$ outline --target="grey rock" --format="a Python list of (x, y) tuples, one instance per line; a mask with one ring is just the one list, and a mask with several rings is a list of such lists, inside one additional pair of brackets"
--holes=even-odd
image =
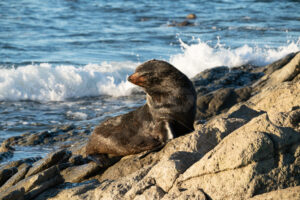
[(61, 172), (61, 174), (66, 182), (76, 183), (81, 182), (91, 176), (97, 174), (95, 173), (100, 172), (101, 168), (95, 163), (93, 162), (91, 162), (86, 164), (78, 166), (74, 166), (67, 168)]
[(12, 167), (16, 167), (17, 168), (23, 164), (25, 163), (30, 164), (32, 164), (37, 161), (41, 159), (41, 157), (31, 157), (29, 158), (23, 159), (15, 161), (13, 161), (0, 165), (0, 170), (7, 169)]
[(1, 186), (11, 177), (18, 171), (16, 167), (11, 167), (13, 168), (4, 169), (0, 171), (0, 186)]
[(70, 158), (72, 153), (71, 152), (64, 149), (65, 150), (60, 150), (49, 154), (44, 158), (35, 163), (31, 169), (30, 167), (30, 169), (26, 175), (26, 177), (28, 177), (40, 172), (54, 165), (56, 165), (60, 163), (67, 162), (69, 158)]
[(16, 173), (9, 179), (8, 180), (0, 189), (0, 193), (3, 192), (10, 187), (11, 187), (16, 184), (23, 179), (24, 179), (26, 174), (31, 166), (30, 164), (24, 163), (25, 165), (20, 169), (19, 169), (17, 173)]
[(56, 175), (58, 176), (52, 177), (48, 180), (37, 186), (26, 194), (25, 194), (24, 198), (27, 199), (32, 199), (39, 195), (41, 193), (49, 188), (50, 188), (57, 185), (58, 184), (62, 183), (63, 181), (62, 177), (60, 175)]
[(262, 67), (258, 67), (249, 65), (242, 66), (233, 68), (224, 67), (224, 66), (205, 70), (197, 75), (192, 79), (196, 89), (197, 93), (197, 112), (196, 119), (208, 119), (227, 110), (237, 103), (246, 101), (251, 97), (252, 93), (252, 87), (248, 87), (264, 75)]
[(58, 166), (54, 166), (52, 167), (32, 176), (26, 178), (14, 185), (14, 186), (10, 187), (1, 194), (3, 196), (7, 196), (13, 194), (15, 191), (24, 190), (24, 194), (29, 196), (30, 197), (34, 197), (48, 188), (54, 185), (59, 184), (63, 182), (63, 178), (60, 176)]
[(24, 188), (20, 188), (22, 189), (18, 189), (13, 191), (8, 194), (3, 195), (3, 194), (0, 193), (0, 200), (24, 200), (24, 195), (25, 193)]

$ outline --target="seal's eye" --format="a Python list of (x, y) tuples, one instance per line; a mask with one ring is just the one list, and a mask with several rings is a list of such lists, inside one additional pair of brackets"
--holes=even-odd
[(151, 77), (150, 81), (151, 79), (151, 83), (155, 84), (159, 84), (161, 82), (160, 78), (156, 77)]

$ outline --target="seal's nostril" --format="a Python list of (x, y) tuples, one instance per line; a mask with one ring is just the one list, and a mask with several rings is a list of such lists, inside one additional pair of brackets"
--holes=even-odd
[(131, 82), (132, 82), (132, 75), (131, 75), (126, 79)]

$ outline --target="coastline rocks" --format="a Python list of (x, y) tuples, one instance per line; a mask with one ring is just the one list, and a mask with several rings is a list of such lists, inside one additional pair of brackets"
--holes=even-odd
[(55, 185), (63, 182), (63, 180), (60, 175), (59, 172), (58, 167), (54, 166), (50, 168), (33, 176), (28, 177), (19, 182), (13, 186), (4, 191), (0, 196), (0, 199), (4, 199), (8, 196), (12, 195), (15, 193), (20, 193), (17, 191), (19, 191), (23, 192), (24, 196), (25, 199), (29, 199), (33, 198), (45, 190)]
[(195, 24), (187, 20), (183, 20), (185, 21), (179, 22), (174, 21), (170, 24), (168, 24), (168, 27), (179, 27), (190, 26), (194, 26)]
[(0, 186), (1, 186), (11, 177), (18, 171), (16, 167), (11, 167), (13, 168), (4, 169), (0, 171)]
[(13, 153), (15, 149), (11, 147), (8, 143), (4, 142), (3, 142), (0, 147), (0, 162), (2, 162), (7, 159), (12, 157), (13, 155)]
[(190, 26), (194, 26), (195, 24), (195, 23), (188, 21), (190, 20), (194, 20), (198, 17), (194, 14), (192, 13), (190, 15), (189, 13), (186, 17), (186, 20), (180, 22), (172, 21), (169, 25), (168, 23), (168, 27), (181, 27)]
[(300, 199), (300, 186), (295, 186), (297, 187), (290, 187), (286, 189), (282, 189), (270, 192), (255, 196), (255, 197), (249, 199), (252, 200), (274, 200), (293, 199)]
[(40, 172), (54, 165), (60, 164), (61, 163), (65, 163), (70, 158), (72, 154), (70, 151), (64, 150), (59, 150), (59, 151), (52, 153), (49, 154), (44, 158), (35, 163), (33, 167), (31, 168), (30, 169), (26, 175), (26, 177), (28, 177), (35, 174)]
[(89, 163), (77, 166), (72, 166), (65, 169), (61, 171), (61, 174), (64, 179), (65, 182), (76, 183), (82, 182), (83, 181), (90, 177), (99, 173), (101, 169), (96, 163), (92, 162)]
[[(234, 68), (220, 67), (207, 70), (197, 75), (193, 80), (199, 96), (198, 112), (199, 120), (195, 122), (195, 131), (169, 141), (162, 150), (127, 156), (106, 169), (99, 167), (84, 156), (85, 137), (79, 137), (75, 134), (67, 136), (81, 139), (66, 147), (50, 154), (43, 159), (15, 161), (0, 165), (0, 171), (3, 175), (0, 199), (34, 199), (38, 200), (53, 199), (139, 199), (223, 199), (299, 199), (300, 187), (300, 53), (295, 53), (265, 67), (258, 67), (247, 65)], [(11, 145), (21, 144), (21, 138), (9, 139), (4, 143)], [(54, 137), (59, 137), (77, 129), (66, 128), (66, 132), (60, 131)]]
[[(6, 144), (6, 146), (34, 146), (39, 145), (44, 146), (48, 145), (49, 146), (54, 146), (62, 148), (69, 147), (77, 143), (81, 143), (87, 140), (89, 135), (92, 131), (89, 129), (82, 129), (81, 127), (77, 127), (72, 124), (68, 125), (66, 125), (53, 128), (53, 129), (48, 131), (34, 132), (27, 132), (19, 136), (17, 136), (11, 137), (5, 140), (2, 144)], [(0, 163), (1, 161), (1, 152), (0, 154)]]
[(206, 70), (196, 75), (192, 80), (195, 86), (197, 93), (197, 110), (196, 119), (209, 119), (214, 116), (221, 113), (226, 111), (234, 105), (241, 102), (248, 100), (251, 96), (253, 90), (251, 86), (252, 83), (260, 78), (264, 75), (263, 69), (255, 66), (249, 65), (245, 65), (238, 67), (233, 68), (223, 67), (218, 67)]

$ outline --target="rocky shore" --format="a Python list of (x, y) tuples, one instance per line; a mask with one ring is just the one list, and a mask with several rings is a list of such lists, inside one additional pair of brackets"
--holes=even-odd
[[(9, 138), (2, 143), (0, 150), (0, 199), (6, 200), (15, 199), (33, 199), (37, 200), (54, 199), (157, 199), (199, 199), (203, 200), (244, 199), (300, 199), (300, 52), (290, 54), (279, 61), (263, 67), (247, 65), (231, 68), (223, 66), (203, 71), (192, 79), (195, 85), (198, 96), (197, 103), (197, 118), (194, 132), (172, 140), (161, 150), (147, 155), (141, 154), (124, 157), (111, 166), (105, 169), (98, 166), (85, 157), (85, 145), (92, 130), (81, 129), (72, 125), (68, 125), (51, 130), (38, 133), (25, 133), (19, 136)], [(15, 146), (29, 146), (32, 145), (57, 145), (57, 151), (49, 153), (45, 158), (35, 157), (9, 162), (3, 162), (13, 155)]]

